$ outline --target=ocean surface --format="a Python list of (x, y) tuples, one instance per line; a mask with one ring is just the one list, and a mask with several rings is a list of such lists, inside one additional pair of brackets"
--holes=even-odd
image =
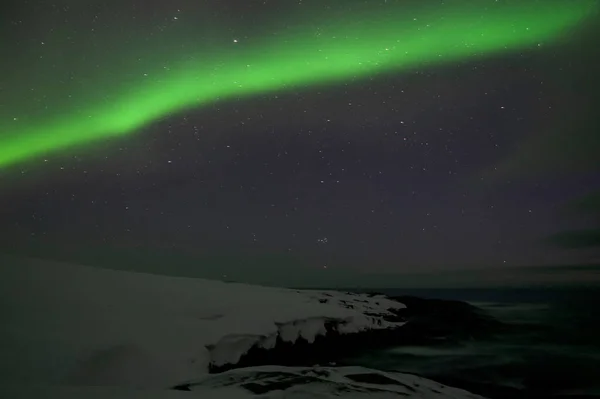
[(465, 301), (482, 309), (488, 314), (509, 326), (510, 330), (501, 329), (484, 337), (462, 339), (458, 342), (421, 346), (402, 346), (366, 354), (347, 360), (348, 362), (381, 369), (414, 373), (493, 398), (517, 398), (600, 397), (600, 288), (579, 288), (491, 289), (450, 289), (434, 290), (402, 289), (378, 290), (390, 296), (409, 295), (418, 297)]

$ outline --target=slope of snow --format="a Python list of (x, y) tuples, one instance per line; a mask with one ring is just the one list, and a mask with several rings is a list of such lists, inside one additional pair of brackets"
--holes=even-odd
[(370, 296), (321, 291), (303, 291), (262, 287), (198, 279), (178, 278), (100, 269), (83, 266), (33, 260), (20, 260), (0, 267), (0, 380), (21, 385), (104, 385), (154, 388), (164, 388), (195, 379), (206, 373), (210, 364), (234, 363), (254, 345), (271, 348), (278, 338), (293, 342), (301, 336), (310, 342), (318, 335), (325, 333), (325, 324), (333, 323), (342, 334), (374, 329), (396, 328), (402, 324), (386, 322), (383, 317), (392, 315), (388, 309), (398, 309), (405, 306), (382, 296)]

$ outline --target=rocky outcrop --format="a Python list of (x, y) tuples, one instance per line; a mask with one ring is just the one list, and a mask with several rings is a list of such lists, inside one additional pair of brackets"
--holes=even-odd
[(448, 343), (488, 337), (498, 332), (504, 331), (509, 327), (490, 316), (477, 307), (465, 302), (453, 300), (427, 299), (410, 296), (398, 296), (391, 298), (407, 305), (405, 309), (400, 309), (395, 313), (407, 322), (399, 333), (400, 345), (430, 345), (443, 342)]

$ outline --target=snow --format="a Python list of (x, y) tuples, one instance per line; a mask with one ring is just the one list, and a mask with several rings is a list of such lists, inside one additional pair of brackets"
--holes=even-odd
[(402, 324), (384, 321), (383, 316), (392, 314), (387, 309), (398, 309), (405, 306), (382, 296), (348, 294), (332, 291), (296, 290), (255, 286), (198, 279), (170, 277), (35, 260), (16, 260), (0, 266), (0, 381), (21, 386), (72, 386), (114, 386), (149, 389), (170, 387), (206, 374), (210, 364), (219, 365), (237, 362), (253, 345), (271, 349), (278, 338), (292, 342), (302, 337), (311, 342), (319, 335), (325, 334), (325, 323), (333, 322), (340, 333), (352, 333), (373, 329), (397, 328)]
[(446, 386), (430, 380), (406, 373), (387, 372), (361, 367), (296, 367), (263, 366), (231, 370), (225, 373), (209, 375), (189, 386), (191, 392), (202, 392), (209, 388), (211, 392), (217, 393), (222, 389), (226, 389), (230, 392), (235, 392), (234, 387), (241, 392), (249, 392), (257, 394), (264, 392), (262, 397), (273, 398), (283, 398), (287, 397), (302, 398), (326, 398), (342, 396), (349, 399), (386, 398), (415, 398), (440, 399), (444, 398), (465, 399), (484, 399), (482, 397), (463, 390)]

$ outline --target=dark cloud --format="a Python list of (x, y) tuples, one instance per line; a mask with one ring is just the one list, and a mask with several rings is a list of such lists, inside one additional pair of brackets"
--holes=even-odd
[(582, 230), (566, 231), (558, 233), (549, 237), (547, 240), (549, 244), (563, 248), (570, 249), (575, 249), (596, 247), (600, 247), (600, 229), (591, 229), (589, 230)]
[(583, 212), (590, 214), (600, 214), (600, 191), (596, 191), (580, 199), (573, 202), (572, 207), (573, 209), (578, 211)]
[(572, 213), (578, 214), (585, 217), (585, 221), (598, 227), (583, 229), (562, 231), (552, 235), (545, 240), (549, 245), (561, 248), (570, 249), (600, 248), (600, 217), (600, 190), (589, 194), (581, 198), (574, 200), (567, 205), (566, 209)]

